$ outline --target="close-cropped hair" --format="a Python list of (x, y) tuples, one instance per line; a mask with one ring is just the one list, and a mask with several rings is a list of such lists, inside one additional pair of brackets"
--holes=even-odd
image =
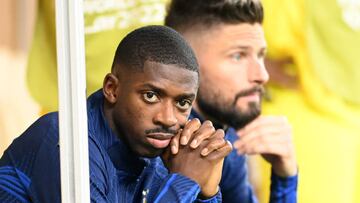
[(253, 24), (257, 23), (262, 24), (264, 14), (263, 7), (260, 0), (172, 0), (168, 6), (167, 11), (167, 15), (165, 19), (165, 25), (174, 28), (175, 30), (182, 31), (195, 27), (195, 26), (208, 27), (219, 24), (233, 24), (246, 23)]
[(171, 28), (165, 26), (156, 25), (146, 26), (135, 30), (129, 33), (120, 43), (117, 48), (112, 67), (112, 73), (114, 69), (119, 67), (124, 68), (131, 69), (136, 71), (143, 70), (145, 61), (149, 61), (164, 64), (170, 64), (199, 73), (198, 62), (192, 49), (178, 32)]

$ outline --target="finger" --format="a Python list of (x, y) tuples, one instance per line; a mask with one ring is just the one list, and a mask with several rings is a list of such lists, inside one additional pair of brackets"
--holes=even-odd
[(236, 141), (235, 140), (234, 146), (237, 150), (247, 143), (250, 142), (255, 139), (261, 140), (264, 139), (269, 141), (273, 141), (274, 137), (274, 136), (288, 139), (291, 135), (291, 128), (289, 125), (283, 126), (263, 126), (256, 129), (254, 129), (245, 133)]
[(271, 145), (250, 145), (244, 148), (243, 149), (243, 153), (246, 154), (250, 155), (261, 154), (269, 154), (279, 156), (283, 156), (286, 154), (286, 150), (284, 146), (281, 144), (273, 144)]
[(261, 144), (269, 139), (273, 139), (272, 141), (274, 142), (276, 138), (274, 138), (273, 132), (270, 131), (264, 132), (266, 130), (262, 129), (261, 130), (255, 131), (253, 131), (249, 133), (245, 136), (238, 140), (234, 142), (234, 148), (238, 151), (247, 147), (253, 144), (254, 143)]
[(244, 154), (246, 151), (248, 149), (254, 145), (261, 145), (275, 143), (279, 142), (279, 139), (281, 139), (281, 137), (276, 135), (276, 132), (271, 132), (270, 130), (266, 132), (260, 132), (260, 130), (256, 131), (254, 131), (249, 133), (245, 136), (238, 140), (234, 142), (234, 147), (237, 151), (238, 154)]
[(219, 129), (213, 134), (213, 135), (211, 139), (209, 139), (209, 141), (203, 149), (202, 148), (201, 154), (202, 156), (206, 156), (213, 151), (214, 151), (226, 145), (226, 140), (224, 138), (224, 134), (225, 134), (223, 130)]
[(260, 116), (253, 121), (242, 129), (237, 132), (238, 136), (241, 137), (245, 136), (247, 133), (253, 131), (258, 130), (262, 128), (270, 127), (275, 128), (287, 127), (291, 127), (286, 117), (284, 116)]
[(175, 155), (176, 154), (178, 153), (179, 147), (179, 143), (180, 137), (182, 130), (181, 128), (178, 132), (171, 140), (170, 147), (171, 145), (171, 153)]
[(230, 141), (226, 141), (226, 144), (222, 147), (212, 152), (207, 156), (206, 157), (207, 159), (212, 160), (217, 160), (225, 158), (232, 150), (233, 149), (231, 144)]
[(290, 150), (292, 145), (292, 141), (288, 137), (284, 137), (276, 135), (274, 136), (267, 136), (257, 137), (257, 139), (254, 139), (241, 146), (241, 148), (236, 148), (239, 155), (240, 154), (271, 154), (275, 155), (284, 156), (286, 155), (286, 152)]
[(180, 144), (183, 145), (187, 145), (190, 139), (194, 132), (200, 128), (201, 124), (200, 120), (196, 118), (193, 119), (187, 123), (183, 129), (183, 130), (180, 136)]
[(194, 149), (198, 147), (202, 142), (204, 140), (211, 137), (214, 134), (215, 130), (211, 121), (205, 121), (201, 126), (194, 134), (191, 142), (190, 147)]

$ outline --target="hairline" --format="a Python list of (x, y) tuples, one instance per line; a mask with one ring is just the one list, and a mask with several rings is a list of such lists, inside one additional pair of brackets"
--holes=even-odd
[[(173, 65), (177, 68), (182, 69), (189, 71), (191, 71), (197, 73), (199, 79), (200, 77), (199, 69), (195, 70), (192, 70), (181, 65), (182, 64), (172, 63), (174, 64), (163, 63), (159, 61), (148, 59), (146, 59), (142, 67), (126, 67), (129, 66), (134, 66), (121, 63), (117, 63), (113, 65), (111, 69), (111, 73), (117, 76), (119, 76), (120, 72), (124, 71), (126, 72), (139, 73), (143, 72), (145, 67), (144, 67), (146, 62), (159, 63), (157, 64), (168, 65)], [(121, 66), (126, 66), (122, 68)]]

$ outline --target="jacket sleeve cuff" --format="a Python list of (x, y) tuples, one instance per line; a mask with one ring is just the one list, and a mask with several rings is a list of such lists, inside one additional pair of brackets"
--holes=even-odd
[(208, 199), (201, 199), (200, 200), (199, 195), (201, 191), (200, 186), (193, 180), (187, 177), (180, 174), (174, 173), (175, 174), (170, 174), (167, 178), (166, 184), (165, 184), (160, 193), (157, 197), (155, 202), (168, 202), (171, 200), (181, 200), (181, 202), (197, 202), (212, 203), (216, 203), (221, 202), (222, 198), (220, 190), (220, 188), (217, 194), (212, 197)]
[(283, 177), (277, 176), (272, 170), (271, 181), (271, 191), (270, 200), (280, 200), (278, 199), (286, 200), (288, 201), (284, 201), (288, 203), (296, 202), (297, 195), (298, 175), (299, 174), (293, 175), (295, 176)]
[(185, 176), (175, 173), (169, 175), (168, 176), (165, 181), (165, 184), (163, 185), (154, 202), (169, 202), (176, 201), (191, 202), (195, 201), (200, 191), (200, 187), (199, 186), (196, 182)]
[(218, 203), (222, 202), (222, 195), (220, 189), (219, 189), (217, 193), (212, 197), (208, 199), (197, 199), (196, 203), (197, 202), (202, 203)]

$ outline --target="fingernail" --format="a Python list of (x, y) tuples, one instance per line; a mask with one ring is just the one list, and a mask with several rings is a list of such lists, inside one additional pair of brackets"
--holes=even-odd
[(192, 148), (196, 148), (197, 146), (197, 140), (196, 139), (192, 141), (190, 145)]
[(206, 156), (208, 151), (208, 148), (204, 148), (201, 152), (201, 155)]
[(181, 142), (182, 145), (186, 145), (187, 143), (187, 138), (186, 137), (182, 137), (180, 142)]
[(177, 149), (175, 145), (173, 145), (172, 147), (171, 145), (171, 150), (173, 154), (176, 154), (177, 153)]

